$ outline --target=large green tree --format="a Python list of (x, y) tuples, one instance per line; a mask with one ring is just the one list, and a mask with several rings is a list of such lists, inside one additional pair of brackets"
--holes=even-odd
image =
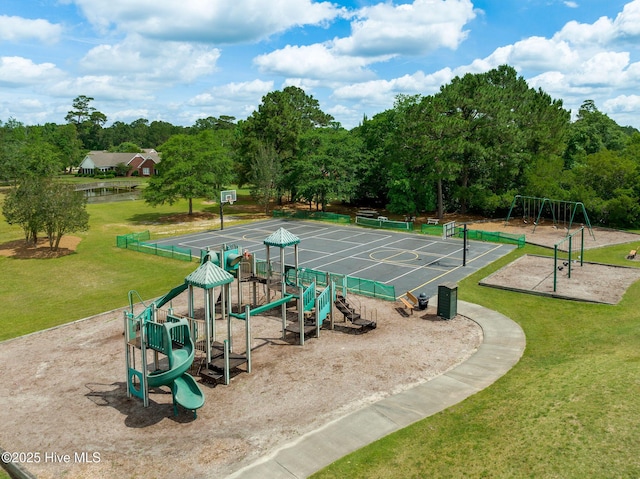
[(363, 160), (361, 143), (359, 138), (340, 127), (334, 126), (326, 128), (317, 128), (310, 130), (301, 137), (298, 158), (293, 164), (292, 168), (299, 184), (298, 191), (300, 198), (310, 202), (315, 201), (317, 207), (324, 211), (328, 200), (342, 200), (349, 201), (355, 194), (359, 181), (357, 174)]
[(49, 178), (37, 177), (25, 178), (7, 194), (3, 207), (3, 214), (8, 223), (20, 225), (23, 229), (26, 243), (37, 244), (39, 232), (43, 231), (47, 236), (51, 250), (58, 250), (61, 239), (64, 235), (71, 232), (86, 231), (89, 226), (89, 216), (86, 210), (86, 199), (80, 192), (76, 192), (71, 185), (54, 181)]
[(143, 193), (143, 198), (150, 204), (155, 205), (167, 203), (172, 204), (179, 199), (188, 199), (188, 214), (193, 215), (193, 199), (201, 197), (214, 199), (222, 186), (228, 183), (232, 177), (232, 166), (230, 152), (228, 146), (224, 144), (223, 138), (212, 131), (207, 130), (195, 135), (182, 134), (173, 136), (160, 147), (162, 157), (162, 161), (157, 165), (158, 175), (151, 177)]
[(15, 183), (26, 177), (43, 177), (52, 176), (62, 171), (64, 163), (62, 150), (56, 144), (52, 143), (53, 138), (47, 138), (47, 128), (40, 126), (26, 126), (19, 122), (12, 120), (2, 127), (2, 139), (0, 143), (0, 179)]
[(252, 186), (251, 193), (254, 198), (264, 209), (266, 215), (269, 213), (269, 207), (272, 200), (276, 198), (281, 176), (280, 167), (280, 162), (272, 148), (266, 144), (256, 152), (251, 164), (250, 176), (249, 180)]
[(616, 151), (620, 151), (625, 148), (629, 137), (629, 131), (621, 127), (613, 120), (605, 114), (599, 111), (593, 100), (585, 100), (578, 111), (576, 121), (571, 124), (567, 146), (564, 156), (566, 165), (570, 168), (583, 161), (587, 155), (599, 152), (604, 149)]
[(38, 238), (38, 234), (42, 229), (44, 222), (44, 214), (47, 212), (44, 206), (45, 202), (41, 193), (44, 188), (44, 180), (40, 178), (24, 178), (21, 182), (13, 187), (6, 196), (3, 205), (3, 214), (7, 223), (11, 225), (19, 225), (23, 230), (26, 244), (37, 244)]
[(386, 204), (388, 195), (390, 172), (398, 154), (398, 149), (395, 140), (397, 125), (400, 114), (396, 109), (389, 109), (375, 115), (370, 119), (365, 116), (361, 124), (349, 132), (361, 141), (363, 161), (357, 171), (358, 184), (352, 200), (359, 204)]
[(89, 215), (86, 209), (86, 197), (80, 192), (75, 191), (71, 185), (52, 181), (48, 181), (43, 185), (41, 203), (45, 206), (45, 211), (43, 215), (43, 230), (47, 235), (50, 247), (53, 251), (58, 250), (61, 239), (66, 234), (74, 232), (86, 231), (89, 227)]
[(105, 149), (102, 128), (107, 120), (107, 116), (91, 105), (95, 98), (81, 95), (72, 100), (72, 110), (68, 111), (65, 120), (70, 124), (74, 124), (78, 132), (78, 136), (83, 143), (84, 148), (91, 150)]
[(463, 213), (470, 209), (487, 214), (508, 206), (514, 194), (523, 187), (526, 169), (539, 158), (559, 154), (564, 146), (565, 133), (569, 123), (569, 113), (563, 109), (561, 101), (552, 99), (541, 91), (529, 88), (525, 80), (511, 67), (505, 65), (482, 74), (471, 74), (454, 78), (450, 84), (443, 86), (437, 96), (444, 108), (437, 121), (442, 123), (443, 143), (442, 160), (449, 165), (447, 171), (456, 171), (456, 181), (449, 184), (450, 202)]
[(239, 123), (239, 129), (236, 141), (237, 152), (240, 164), (240, 182), (247, 182), (251, 175), (251, 166), (260, 150), (266, 146), (274, 152), (280, 164), (280, 170), (282, 174), (282, 180), (279, 188), (283, 191), (288, 190), (292, 196), (296, 196), (296, 189), (299, 183), (294, 173), (294, 162), (299, 152), (301, 136), (313, 128), (326, 126), (333, 120), (332, 116), (325, 113), (320, 109), (318, 101), (298, 87), (290, 86), (280, 91), (270, 92), (262, 98), (262, 102), (258, 109), (245, 121)]

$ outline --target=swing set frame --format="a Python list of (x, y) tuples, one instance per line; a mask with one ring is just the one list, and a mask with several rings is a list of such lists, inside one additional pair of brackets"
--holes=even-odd
[(534, 226), (533, 233), (539, 224), (544, 212), (547, 211), (547, 215), (552, 217), (554, 227), (564, 227), (568, 237), (571, 233), (571, 230), (574, 224), (577, 213), (581, 213), (584, 219), (584, 224), (579, 227), (586, 226), (591, 237), (595, 240), (595, 236), (583, 202), (568, 201), (537, 197), (519, 195), (515, 195), (504, 224), (507, 225), (513, 213), (520, 205), (522, 208), (523, 220), (525, 223), (532, 222)]

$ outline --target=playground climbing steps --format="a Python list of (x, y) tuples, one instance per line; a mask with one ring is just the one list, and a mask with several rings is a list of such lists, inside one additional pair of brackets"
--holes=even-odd
[(216, 342), (212, 342), (212, 349), (211, 361), (207, 364), (205, 358), (198, 369), (198, 374), (203, 380), (215, 383), (226, 378), (231, 377), (231, 371), (246, 365), (248, 361), (246, 354), (228, 352), (225, 359), (225, 347), (224, 343)]
[(336, 295), (335, 305), (338, 311), (344, 316), (345, 322), (348, 321), (356, 333), (362, 333), (377, 328), (377, 322), (365, 318), (351, 306), (345, 297), (341, 294)]
[(299, 336), (303, 330), (305, 337), (316, 333), (318, 326), (316, 323), (316, 318), (314, 313), (310, 311), (309, 315), (305, 313), (303, 324), (302, 326), (299, 321), (295, 320), (295, 321), (288, 322), (286, 328), (285, 327), (286, 332), (294, 334)]

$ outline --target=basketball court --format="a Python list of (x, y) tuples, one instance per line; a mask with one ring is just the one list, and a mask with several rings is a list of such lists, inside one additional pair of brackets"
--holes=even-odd
[[(396, 295), (401, 296), (407, 291), (426, 294), (430, 297), (437, 295), (438, 284), (455, 283), (514, 249), (513, 245), (469, 241), (465, 266), (463, 266), (463, 240), (454, 238), (443, 239), (438, 237), (418, 234), (307, 221), (279, 219), (259, 221), (249, 224), (225, 226), (224, 230), (213, 230), (154, 241), (160, 245), (172, 245), (190, 249), (195, 257), (199, 258), (202, 251), (209, 249), (218, 252), (223, 244), (239, 246), (242, 251), (247, 250), (261, 260), (266, 260), (266, 248), (262, 241), (281, 227), (300, 238), (298, 249), (300, 267), (363, 278), (395, 286)], [(285, 248), (285, 264), (294, 265), (294, 248)], [(271, 248), (271, 260), (279, 261), (279, 252)]]

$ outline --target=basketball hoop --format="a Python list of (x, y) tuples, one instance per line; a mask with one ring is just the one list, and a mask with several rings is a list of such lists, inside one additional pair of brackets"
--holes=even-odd
[(225, 190), (220, 192), (220, 222), (221, 224), (220, 229), (223, 230), (224, 228), (224, 216), (223, 205), (226, 204), (233, 205), (237, 198), (236, 194), (236, 190)]

